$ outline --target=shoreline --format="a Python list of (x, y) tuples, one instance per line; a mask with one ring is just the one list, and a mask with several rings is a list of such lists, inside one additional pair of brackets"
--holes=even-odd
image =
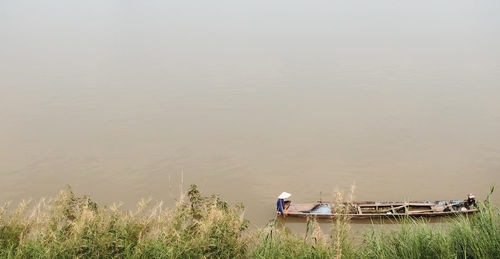
[(266, 226), (254, 228), (244, 217), (244, 208), (242, 204), (232, 206), (215, 195), (204, 196), (195, 185), (191, 185), (185, 196), (181, 196), (175, 207), (165, 207), (162, 202), (154, 204), (151, 200), (142, 200), (135, 210), (123, 210), (120, 204), (100, 205), (87, 196), (76, 196), (70, 187), (60, 192), (55, 198), (43, 200), (30, 206), (27, 202), (21, 202), (17, 208), (2, 207), (0, 211), (0, 257), (25, 258), (83, 257), (100, 258), (118, 257), (123, 258), (169, 258), (186, 257), (219, 258), (360, 258), (381, 258), (396, 257), (415, 258), (429, 256), (444, 258), (465, 257), (498, 257), (500, 244), (500, 215), (498, 207), (491, 204), (489, 197), (479, 204), (480, 211), (474, 216), (457, 216), (445, 224), (435, 225), (419, 219), (403, 219), (390, 225), (390, 230), (380, 229), (387, 224), (375, 225), (359, 234), (353, 232), (352, 223), (347, 217), (331, 221), (329, 230), (323, 230), (319, 222), (312, 220), (306, 221), (304, 234), (295, 234), (283, 227), (279, 219), (271, 220)]

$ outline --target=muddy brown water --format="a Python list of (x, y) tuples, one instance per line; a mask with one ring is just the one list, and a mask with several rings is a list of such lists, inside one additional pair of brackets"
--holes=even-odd
[(67, 184), (103, 203), (122, 201), (131, 207), (143, 196), (173, 202), (179, 195), (181, 184), (197, 183), (205, 193), (219, 193), (225, 200), (246, 204), (246, 216), (259, 227), (275, 216), (275, 197), (283, 191), (291, 192), (295, 201), (305, 202), (331, 198), (336, 189), (348, 191), (352, 183), (356, 185), (355, 198), (359, 200), (396, 200), (461, 199), (471, 192), (483, 199), (490, 187), (500, 181), (500, 1), (417, 1), (413, 3), (394, 1), (322, 1), (313, 3), (294, 1), (130, 1), (126, 0), (48, 1), (1, 0), (0, 6), (0, 201), (52, 196)]

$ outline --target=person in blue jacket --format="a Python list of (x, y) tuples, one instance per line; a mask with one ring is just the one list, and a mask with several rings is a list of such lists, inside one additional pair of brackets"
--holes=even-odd
[(290, 201), (286, 201), (284, 200), (292, 196), (290, 195), (292, 194), (285, 192), (283, 192), (279, 197), (278, 195), (277, 206), (277, 211), (282, 215), (284, 215), (284, 211), (286, 210), (285, 204), (290, 203)]

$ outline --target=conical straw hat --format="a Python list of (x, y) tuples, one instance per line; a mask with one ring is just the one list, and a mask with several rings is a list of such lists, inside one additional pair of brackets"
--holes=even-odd
[(286, 192), (282, 192), (278, 197), (278, 199), (286, 199), (292, 196), (292, 194)]

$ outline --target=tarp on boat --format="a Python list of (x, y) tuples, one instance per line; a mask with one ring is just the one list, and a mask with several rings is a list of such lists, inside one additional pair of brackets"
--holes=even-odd
[(310, 213), (313, 214), (330, 214), (332, 213), (330, 205), (326, 204), (322, 204), (317, 206), (313, 209), (312, 209)]

